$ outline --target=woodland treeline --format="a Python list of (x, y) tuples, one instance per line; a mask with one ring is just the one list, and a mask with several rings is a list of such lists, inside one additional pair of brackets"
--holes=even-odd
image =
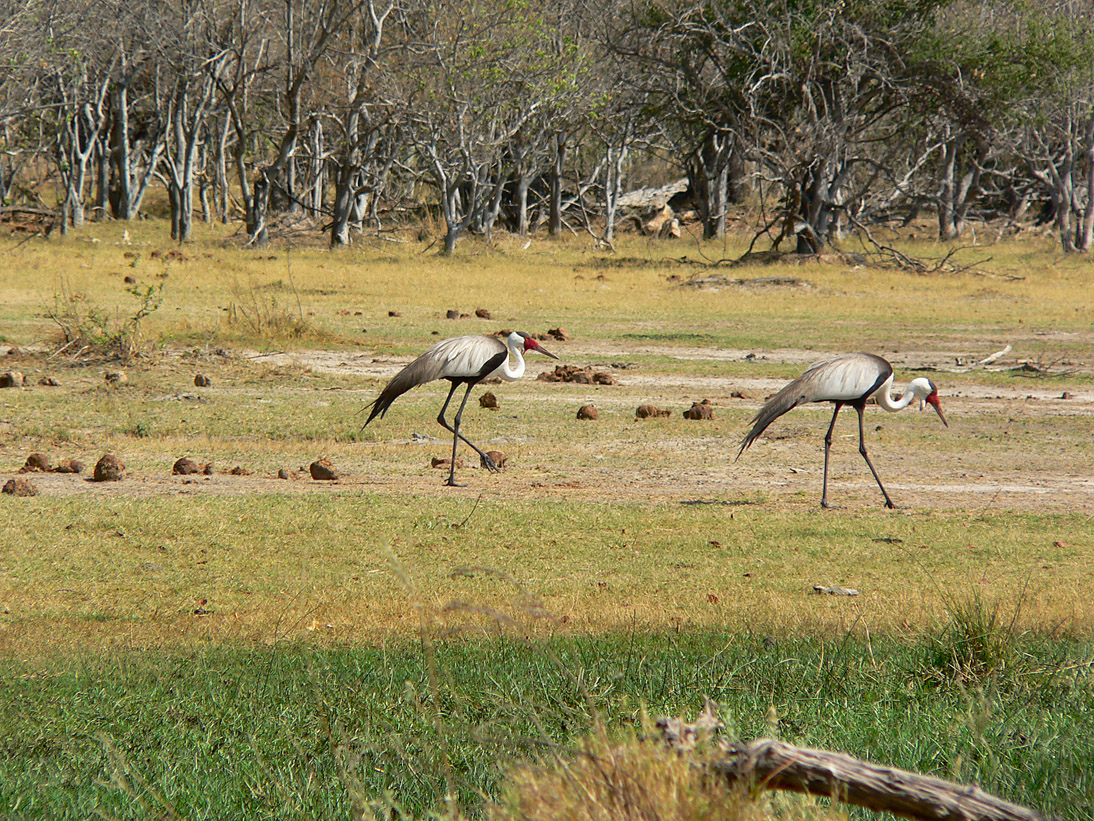
[(249, 244), (263, 245), (292, 214), (323, 228), (332, 246), (347, 245), (356, 231), (384, 231), (430, 217), (443, 225), (446, 253), (466, 233), (587, 231), (610, 246), (624, 188), (645, 184), (634, 169), (655, 166), (688, 179), (688, 191), (675, 199), (693, 210), (706, 238), (722, 236), (733, 204), (748, 200), (757, 236), (777, 249), (819, 252), (844, 230), (931, 215), (942, 239), (958, 239), (974, 220), (1053, 222), (1064, 251), (1088, 252), (1094, 240), (1094, 7), (1089, 0), (372, 0), (0, 0), (0, 197), (7, 208), (56, 209), (63, 230), (91, 219), (135, 219), (149, 191), (162, 186), (170, 209), (172, 238), (187, 240), (194, 219), (243, 220)]

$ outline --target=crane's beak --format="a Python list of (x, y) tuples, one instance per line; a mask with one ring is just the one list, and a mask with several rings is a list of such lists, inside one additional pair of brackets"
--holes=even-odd
[(529, 336), (525, 338), (525, 351), (533, 350), (548, 356), (554, 359), (558, 359), (559, 357), (542, 347), (536, 340)]
[(937, 390), (926, 397), (924, 401), (932, 407), (936, 412), (944, 425), (944, 426), (948, 427), (948, 423), (942, 411), (938, 395)]

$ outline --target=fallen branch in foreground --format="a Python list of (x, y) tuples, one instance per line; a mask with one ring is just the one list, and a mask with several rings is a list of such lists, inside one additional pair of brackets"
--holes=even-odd
[[(1047, 817), (1033, 810), (993, 796), (974, 786), (957, 784), (943, 779), (870, 763), (845, 754), (791, 745), (774, 739), (757, 739), (750, 742), (722, 741), (711, 767), (732, 785), (742, 785), (752, 789), (786, 790), (826, 797), (874, 810), (923, 821), (1048, 821)], [(671, 718), (661, 718), (655, 723), (663, 739), (681, 752), (689, 751), (700, 738), (708, 737), (722, 726), (708, 706), (693, 725)]]

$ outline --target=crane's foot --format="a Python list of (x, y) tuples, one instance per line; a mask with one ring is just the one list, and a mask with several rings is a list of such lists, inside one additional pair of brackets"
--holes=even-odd
[(483, 467), (485, 467), (489, 472), (496, 473), (501, 473), (500, 469), (488, 455), (483, 455), (481, 462)]
[(896, 506), (892, 503), (893, 502), (889, 499), (887, 497), (885, 502), (884, 507), (888, 509), (896, 509)]
[(820, 502), (822, 509), (831, 509), (831, 507), (828, 502), (825, 498), (822, 498), (821, 503)]
[(449, 479), (444, 482), (444, 485), (450, 487), (466, 487), (466, 484), (460, 483), (455, 482), (454, 478), (450, 477)]

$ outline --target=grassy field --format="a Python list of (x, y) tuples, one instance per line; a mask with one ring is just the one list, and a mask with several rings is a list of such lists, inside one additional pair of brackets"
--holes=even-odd
[[(224, 229), (205, 228), (182, 250), (161, 241), (160, 226), (94, 225), (61, 241), (0, 239), (0, 369), (25, 373), (26, 388), (0, 390), (0, 479), (12, 478), (32, 451), (86, 463), (85, 475), (31, 474), (38, 496), (0, 499), (0, 814), (13, 817), (369, 817), (369, 813), (502, 815), (507, 771), (554, 749), (574, 750), (598, 726), (620, 735), (646, 712), (694, 716), (706, 695), (718, 700), (734, 734), (778, 736), (964, 781), (1073, 820), (1094, 817), (1094, 685), (1094, 270), (1039, 240), (959, 249), (960, 273), (922, 275), (839, 262), (732, 267), (701, 264), (741, 253), (743, 247), (625, 241), (613, 256), (577, 240), (486, 248), (469, 241), (449, 260), (416, 243), (365, 243), (339, 254), (305, 246), (245, 252)], [(496, 387), (496, 412), (468, 403), (464, 433), (510, 459), (500, 476), (477, 469), (464, 450), (466, 488), (446, 489), (430, 458), (447, 456), (451, 444), (435, 421), (445, 387), (428, 386), (401, 397), (385, 418), (362, 430), (362, 410), (399, 367), (438, 338), (510, 328), (541, 334), (559, 326), (570, 339), (543, 341), (562, 361), (611, 374), (613, 386), (536, 381), (556, 363), (529, 356), (530, 379)], [(897, 384), (926, 373), (937, 383), (951, 427), (926, 414), (866, 409), (870, 453), (899, 509), (887, 511), (857, 452), (853, 413), (837, 425), (829, 496), (836, 510), (819, 509), (822, 441), (830, 410), (795, 409), (734, 463), (740, 438), (763, 398), (825, 353), (866, 349), (885, 355), (897, 368)], [(89, 483), (90, 465), (109, 451), (127, 464), (123, 482)], [(776, 800), (760, 809), (771, 818), (820, 813), (809, 802)], [(310, 481), (306, 465), (325, 456), (340, 470), (337, 482)], [(172, 476), (171, 465), (182, 455), (213, 466), (209, 475)], [(713, 421), (685, 421), (681, 411), (703, 398), (715, 403)], [(634, 408), (649, 403), (673, 410), (670, 418), (635, 421)], [(854, 587), (857, 597), (813, 595), (813, 585)], [(743, 281), (692, 287), (687, 280), (719, 273)], [(939, 258), (949, 249), (906, 241), (902, 249)], [(598, 421), (578, 422), (576, 408), (594, 402)], [(986, 368), (974, 364), (1010, 343), (1012, 350)], [(770, 276), (795, 278), (781, 287), (747, 282)], [(124, 368), (124, 385), (103, 377)]]
[(1094, 788), (1089, 766), (1094, 746), (1085, 715), (1094, 705), (1088, 679), (1090, 644), (1027, 639), (1009, 644), (1006, 668), (963, 685), (952, 677), (948, 653), (956, 645), (944, 634), (911, 643), (878, 638), (867, 647), (852, 639), (776, 639), (744, 631), (657, 633), (635, 630), (548, 641), (444, 639), (427, 652), (406, 642), (334, 649), (281, 646), (246, 649), (215, 648), (186, 654), (155, 652), (69, 657), (31, 672), (6, 664), (3, 676), (4, 754), (0, 767), (0, 796), (9, 817), (169, 816), (168, 805), (183, 818), (347, 817), (355, 802), (380, 808), (395, 805), (415, 816), (441, 803), (450, 784), (461, 807), (472, 811), (497, 790), (501, 770), (561, 744), (561, 751), (580, 748), (580, 736), (597, 721), (616, 727), (637, 724), (642, 712), (698, 712), (701, 692), (718, 700), (731, 731), (747, 737), (771, 734), (965, 781), (1071, 818), (1086, 818)]

